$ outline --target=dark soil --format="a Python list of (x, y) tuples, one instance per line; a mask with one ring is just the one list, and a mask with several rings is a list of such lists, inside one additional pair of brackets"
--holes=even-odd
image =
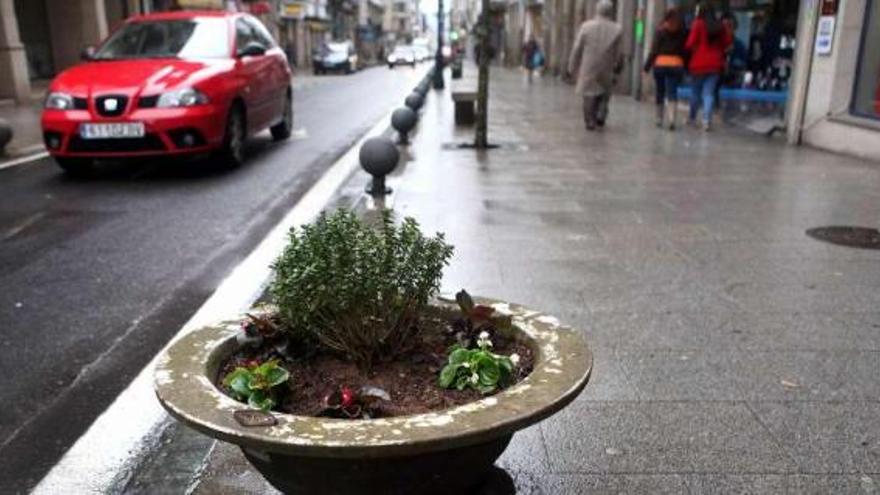
[[(446, 363), (449, 348), (456, 342), (450, 322), (438, 319), (425, 322), (412, 349), (395, 361), (375, 365), (368, 376), (351, 363), (331, 353), (319, 353), (297, 359), (285, 359), (266, 346), (258, 349), (242, 348), (221, 367), (217, 382), (222, 383), (224, 377), (236, 367), (250, 362), (278, 358), (281, 365), (290, 372), (289, 389), (279, 391), (277, 398), (280, 405), (275, 410), (296, 415), (347, 417), (327, 409), (326, 397), (346, 387), (356, 392), (365, 387), (376, 387), (387, 392), (391, 399), (373, 402), (369, 408), (369, 417), (386, 417), (418, 414), (445, 409), (475, 401), (487, 396), (475, 390), (446, 390), (438, 385), (439, 372)], [(498, 333), (492, 337), (494, 353), (508, 356), (515, 353), (521, 357), (515, 375), (504, 387), (508, 387), (524, 379), (533, 369), (534, 355), (531, 349), (523, 343)]]

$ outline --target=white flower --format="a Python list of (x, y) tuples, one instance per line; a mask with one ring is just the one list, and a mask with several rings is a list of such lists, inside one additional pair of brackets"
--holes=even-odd
[(470, 366), (471, 366), (469, 362), (466, 362), (462, 363), (462, 365), (464, 368), (470, 368)]
[(477, 373), (473, 373), (470, 378), (471, 383), (476, 384), (478, 383), (479, 379), (479, 377)]
[(509, 356), (510, 360), (514, 366), (518, 365), (520, 361), (520, 356), (516, 353), (514, 353)]
[(489, 333), (485, 331), (483, 331), (478, 335), (478, 339), (481, 340), (488, 340), (489, 338)]
[(489, 338), (489, 334), (483, 330), (478, 336), (477, 345), (482, 348), (488, 348), (494, 346)]

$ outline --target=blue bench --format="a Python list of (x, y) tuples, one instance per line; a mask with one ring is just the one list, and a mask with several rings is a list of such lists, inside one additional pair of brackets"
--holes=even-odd
[[(721, 88), (720, 93), (721, 100), (752, 101), (784, 104), (787, 100), (788, 95), (788, 91), (771, 91), (750, 89), (728, 88)], [(691, 87), (687, 86), (682, 86), (678, 88), (678, 98), (681, 100), (689, 100), (691, 97)]]

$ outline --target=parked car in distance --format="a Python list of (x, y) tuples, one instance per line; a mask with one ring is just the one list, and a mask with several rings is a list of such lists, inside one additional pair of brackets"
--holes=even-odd
[(350, 74), (357, 70), (359, 61), (354, 45), (351, 41), (329, 42), (322, 46), (317, 57), (313, 57), (313, 68), (315, 74), (322, 74), (334, 71), (339, 71)]
[(405, 65), (416, 66), (416, 54), (412, 48), (407, 46), (397, 46), (387, 57), (387, 63), (389, 68), (392, 69), (398, 65)]
[(419, 45), (413, 45), (412, 49), (416, 55), (417, 62), (422, 62), (431, 60), (432, 56), (430, 52), (427, 47)]
[(213, 154), (226, 166), (238, 166), (244, 161), (244, 142), (251, 135), (269, 128), (274, 139), (281, 140), (290, 137), (293, 119), (291, 73), (285, 55), (262, 24), (252, 16), (243, 13), (179, 11), (138, 16), (128, 19), (97, 48), (84, 51), (86, 61), (59, 74), (49, 85), (41, 120), (45, 146), (61, 168), (72, 174), (88, 174), (95, 159)]

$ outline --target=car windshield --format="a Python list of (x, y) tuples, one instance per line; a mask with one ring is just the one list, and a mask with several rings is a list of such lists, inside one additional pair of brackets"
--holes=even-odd
[(224, 58), (229, 56), (228, 30), (226, 20), (221, 18), (194, 18), (156, 21), (144, 21), (128, 23), (115, 32), (100, 48), (92, 59), (103, 60), (149, 58)]
[(348, 45), (344, 43), (329, 43), (327, 46), (329, 52), (333, 52), (340, 53), (338, 52), (347, 53), (348, 51)]

